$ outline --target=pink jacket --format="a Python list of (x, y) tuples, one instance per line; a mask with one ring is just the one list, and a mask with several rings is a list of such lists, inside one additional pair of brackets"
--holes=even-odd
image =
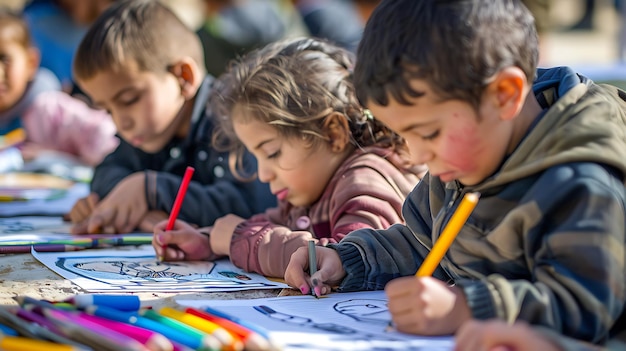
[(419, 181), (417, 169), (409, 170), (404, 167), (400, 157), (389, 150), (376, 147), (369, 147), (364, 150), (358, 149), (340, 166), (321, 197), (317, 202), (308, 208), (294, 207), (286, 202), (279, 202), (279, 207), (268, 210), (241, 223), (234, 232), (230, 248), (230, 259), (238, 267), (267, 276), (282, 277), (292, 253), (298, 248), (306, 245), (308, 240), (326, 238), (333, 242), (339, 241), (353, 230), (363, 228), (384, 229), (395, 223), (404, 223), (401, 212), (404, 199)]
[(28, 141), (49, 149), (67, 153), (76, 157), (87, 165), (94, 166), (101, 162), (104, 157), (115, 149), (119, 142), (115, 135), (116, 128), (109, 114), (104, 111), (92, 109), (84, 102), (60, 91), (48, 91), (38, 94), (31, 104), (24, 112), (22, 116), (22, 124), (25, 129)]

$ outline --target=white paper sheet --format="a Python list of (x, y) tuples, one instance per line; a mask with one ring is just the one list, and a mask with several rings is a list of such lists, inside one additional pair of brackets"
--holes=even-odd
[(277, 289), (289, 287), (285, 284), (271, 281), (260, 275), (246, 272), (236, 267), (226, 259), (213, 262), (204, 261), (190, 262), (186, 261), (170, 262), (159, 262), (155, 255), (154, 249), (149, 245), (144, 245), (134, 249), (88, 250), (76, 252), (48, 253), (32, 252), (34, 257), (53, 271), (87, 291), (94, 292), (113, 292), (117, 291), (138, 292), (202, 292), (231, 291), (257, 289)]
[(196, 300), (176, 299), (177, 304), (197, 308), (210, 307), (262, 327), (274, 342), (282, 345), (287, 350), (406, 350), (429, 351), (453, 351), (454, 342), (452, 337), (420, 337), (387, 330), (391, 319), (387, 309), (387, 298), (383, 291), (369, 291), (371, 292), (334, 293), (318, 299), (312, 296), (295, 296), (241, 300)]

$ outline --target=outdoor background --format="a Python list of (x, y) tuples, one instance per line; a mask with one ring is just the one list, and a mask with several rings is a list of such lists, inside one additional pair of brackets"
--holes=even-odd
[[(620, 54), (619, 46), (624, 16), (615, 8), (615, 0), (596, 0), (592, 29), (586, 30), (570, 30), (570, 27), (580, 19), (584, 11), (584, 0), (548, 0), (550, 4), (549, 14), (550, 26), (542, 36), (542, 50), (540, 66), (544, 67), (562, 65), (568, 65), (598, 81), (609, 81), (626, 88), (626, 65), (623, 59), (626, 54)], [(197, 27), (201, 24), (202, 18), (198, 18), (200, 13), (196, 7), (201, 6), (202, 0), (161, 0), (169, 5), (182, 17), (185, 22)], [(7, 5), (18, 9), (24, 4), (25, 0), (0, 0), (0, 5)]]

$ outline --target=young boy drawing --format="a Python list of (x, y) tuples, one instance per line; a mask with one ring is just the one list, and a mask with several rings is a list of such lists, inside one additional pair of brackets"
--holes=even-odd
[[(165, 222), (156, 226), (153, 244), (158, 253), (169, 259), (212, 259), (228, 255), (236, 266), (268, 276), (283, 277), (290, 256), (297, 248), (306, 245), (308, 240), (320, 240), (322, 244), (339, 241), (351, 231), (360, 228), (384, 228), (403, 221), (401, 211), (403, 200), (419, 180), (416, 169), (409, 164), (404, 140), (374, 119), (357, 103), (351, 72), (353, 65), (352, 55), (346, 50), (320, 40), (305, 38), (294, 38), (271, 44), (246, 56), (218, 80), (220, 84), (212, 101), (221, 118), (215, 143), (228, 147), (235, 153), (242, 153), (246, 148), (257, 157), (259, 179), (268, 184), (279, 201), (279, 206), (249, 219), (231, 215), (217, 220), (212, 228), (196, 230), (179, 221), (173, 231), (164, 232)], [(169, 245), (167, 252), (162, 252), (162, 245)]]
[[(35, 159), (45, 153), (49, 155), (53, 153), (76, 160), (85, 165), (95, 166), (119, 144), (115, 134), (115, 127), (106, 112), (91, 109), (84, 103), (60, 91), (60, 82), (50, 71), (39, 68), (40, 56), (38, 50), (32, 46), (30, 35), (25, 22), (20, 16), (6, 9), (0, 9), (0, 136), (4, 136), (16, 130), (24, 130), (25, 140), (12, 153), (4, 153), (2, 163), (18, 164)], [(15, 157), (17, 162), (9, 162), (6, 157)]]
[[(74, 62), (75, 76), (78, 84), (88, 95), (94, 104), (109, 111), (122, 140), (118, 148), (96, 168), (91, 187), (93, 193), (78, 202), (71, 211), (71, 220), (76, 223), (73, 229), (74, 233), (115, 232), (127, 232), (138, 228), (150, 232), (154, 223), (165, 218), (172, 206), (183, 174), (188, 165), (196, 169), (180, 212), (180, 218), (201, 226), (212, 225), (215, 219), (230, 213), (247, 216), (260, 212), (275, 202), (267, 186), (255, 180), (247, 181), (230, 172), (228, 153), (218, 152), (210, 147), (214, 121), (207, 101), (214, 80), (204, 72), (202, 48), (198, 38), (166, 7), (155, 0), (117, 1), (97, 19), (79, 45)], [(236, 166), (247, 178), (252, 178), (256, 166), (254, 158), (247, 153)]]
[[(381, 2), (366, 27), (356, 60), (355, 83), (359, 99), (380, 120), (406, 139), (414, 162), (427, 164), (430, 172), (407, 198), (402, 211), (407, 225), (396, 225), (382, 231), (360, 230), (349, 234), (341, 243), (317, 249), (319, 271), (309, 278), (306, 249), (294, 252), (285, 276), (288, 283), (308, 293), (311, 284), (317, 293), (326, 293), (337, 284), (340, 291), (385, 289), (394, 324), (402, 332), (433, 335), (454, 333), (466, 320), (496, 318), (510, 323), (517, 320), (543, 326), (572, 337), (596, 343), (604, 342), (614, 331), (624, 328), (625, 275), (624, 264), (625, 223), (626, 127), (624, 93), (611, 86), (600, 86), (564, 67), (536, 70), (538, 41), (531, 13), (517, 0), (434, 1), (391, 0)], [(417, 279), (414, 275), (466, 192), (481, 192), (481, 199), (432, 277)]]

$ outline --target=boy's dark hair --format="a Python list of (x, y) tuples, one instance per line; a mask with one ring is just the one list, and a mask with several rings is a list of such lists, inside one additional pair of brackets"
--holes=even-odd
[(79, 79), (86, 80), (103, 71), (116, 71), (131, 61), (135, 62), (140, 70), (158, 73), (167, 71), (170, 65), (183, 56), (190, 56), (204, 73), (204, 58), (201, 44), (196, 34), (192, 31), (166, 6), (155, 0), (124, 0), (115, 2), (101, 14), (90, 28), (78, 47), (74, 60), (74, 75)]
[(416, 97), (422, 94), (411, 88), (410, 81), (414, 79), (424, 79), (442, 100), (458, 99), (465, 101), (478, 108), (483, 91), (490, 78), (503, 68), (513, 66), (520, 67), (531, 83), (534, 79), (538, 57), (538, 39), (532, 15), (520, 0), (384, 0), (374, 11), (366, 26), (357, 53), (357, 63), (355, 69), (355, 84), (358, 98), (364, 106), (372, 102), (383, 106), (388, 105), (390, 97), (408, 106), (408, 97)]
[(31, 47), (31, 39), (28, 27), (23, 18), (15, 11), (5, 8), (0, 7), (0, 38), (3, 40), (10, 40), (15, 42), (26, 48)]

